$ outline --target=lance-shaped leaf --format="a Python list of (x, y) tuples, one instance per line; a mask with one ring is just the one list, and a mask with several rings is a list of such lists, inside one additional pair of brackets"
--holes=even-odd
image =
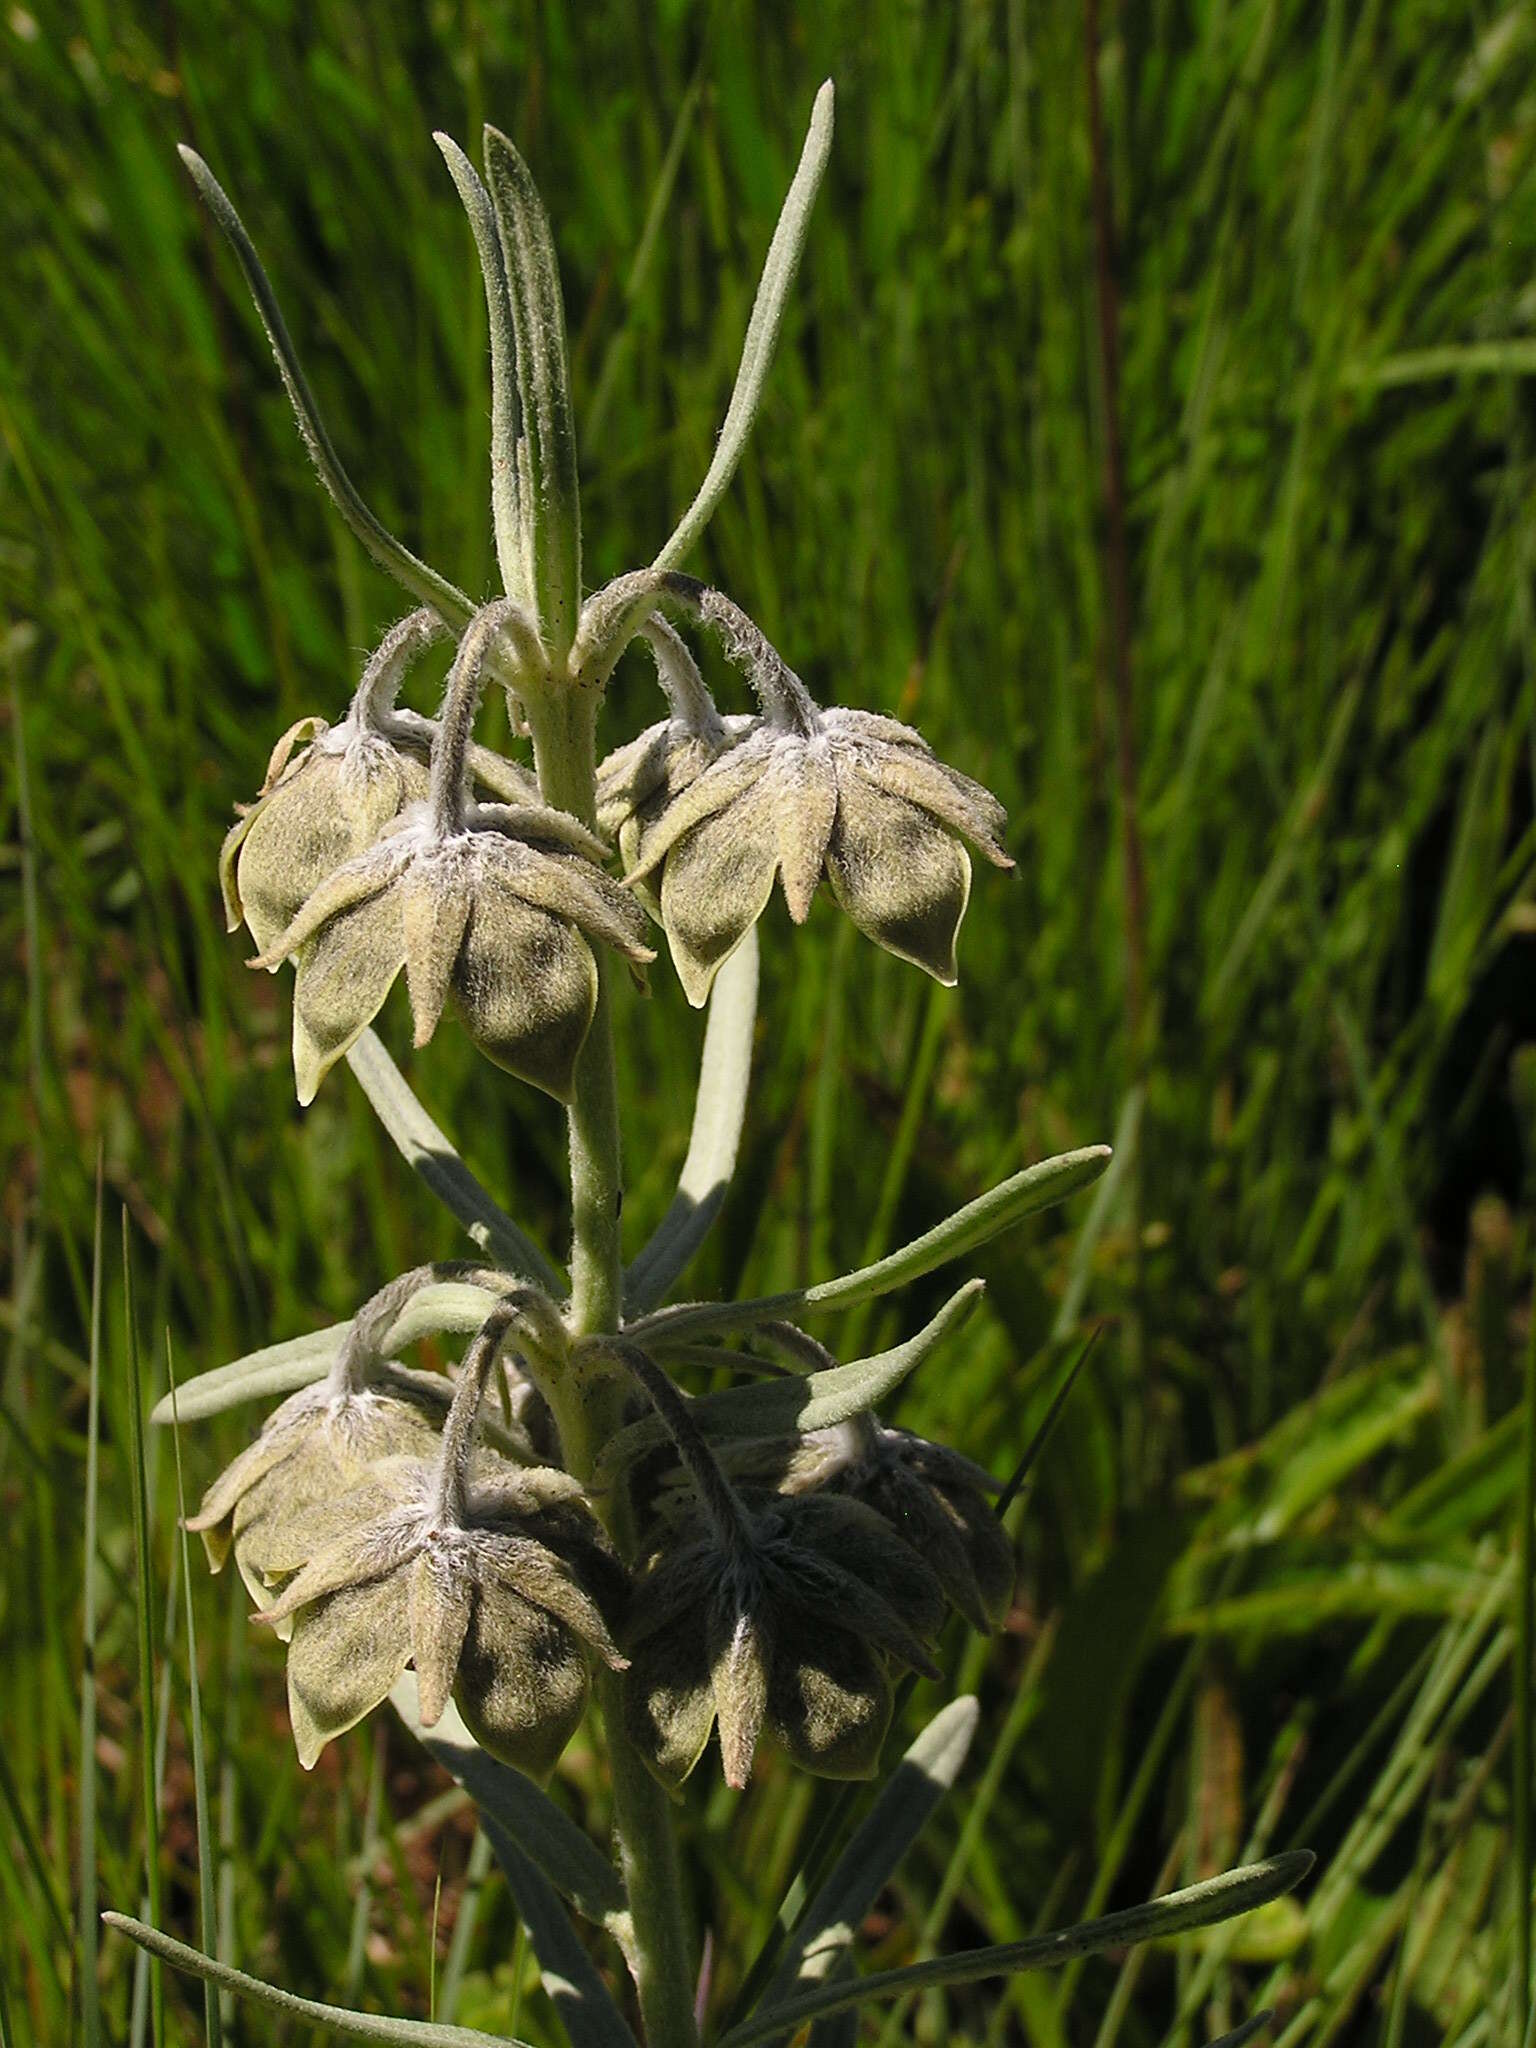
[(593, 628), (583, 670), (593, 681), (604, 681), (642, 619), (655, 606), (655, 573), (673, 568), (684, 559), (700, 537), (733, 476), (752, 429), (807, 236), (810, 215), (826, 169), (832, 143), (834, 90), (829, 79), (817, 93), (796, 173), (787, 194), (766, 257), (745, 336), (735, 383), (712, 460), (695, 498), (656, 557), (650, 581), (636, 577), (633, 598), (625, 594)]
[[(247, 1401), (289, 1393), (324, 1378), (352, 1327), (349, 1321), (258, 1350), (193, 1378), (176, 1391), (174, 1419), (181, 1423), (205, 1418)], [(490, 1290), (471, 1283), (448, 1282), (421, 1287), (411, 1298), (380, 1343), (383, 1350), (394, 1353), (431, 1332), (468, 1333), (480, 1329), (497, 1298)], [(150, 1421), (164, 1426), (173, 1420), (173, 1401), (167, 1393), (152, 1411)]]
[(962, 1696), (943, 1709), (912, 1743), (820, 1890), (810, 1901), (762, 1998), (764, 2006), (773, 2006), (826, 1979), (844, 1959), (862, 1922), (942, 1798), (956, 1781), (976, 1732), (980, 1709), (972, 1696)]
[(238, 212), (201, 156), (182, 144), (178, 150), (204, 202), (232, 248), (268, 336), (303, 439), (322, 483), (350, 528), (381, 567), (453, 626), (463, 628), (475, 613), (476, 605), (461, 591), (419, 559), (385, 528), (361, 497), (339, 459), (298, 358), (272, 287)]
[(530, 564), (524, 552), (525, 533), (520, 502), (518, 449), (520, 422), (514, 321), (502, 245), (491, 200), (467, 156), (449, 136), (438, 130), (433, 138), (443, 155), (469, 219), (482, 270), (487, 305), (492, 381), (491, 479), (493, 524), (499, 566), (507, 595), (528, 608), (534, 604)]
[(476, 1244), (515, 1276), (532, 1282), (557, 1300), (566, 1292), (562, 1279), (540, 1248), (490, 1196), (418, 1099), (372, 1028), (366, 1029), (345, 1056), (371, 1106), (402, 1155), (436, 1197), (457, 1217)]
[(957, 1258), (1097, 1179), (1112, 1158), (1110, 1147), (1099, 1144), (1060, 1155), (1015, 1174), (883, 1260), (838, 1278), (775, 1296), (740, 1302), (685, 1303), (659, 1310), (627, 1326), (625, 1334), (636, 1342), (651, 1347), (704, 1332), (744, 1328), (814, 1312), (848, 1308), (889, 1292)]
[(364, 2013), (298, 1996), (221, 1962), (132, 1917), (111, 1911), (102, 1914), (103, 1923), (170, 1965), (245, 2000), (295, 2020), (310, 2022), (351, 2038), (407, 2048), (527, 2048), (527, 2044), (507, 2036), (494, 2036), (469, 2028)]
[(576, 443), (569, 392), (563, 303), (556, 257), (548, 219), (528, 167), (508, 138), (488, 126), (484, 138), (486, 175), (502, 248), (515, 344), (515, 363), (521, 419), (519, 502), (524, 557), (529, 567), (540, 627), (553, 659), (561, 663), (574, 637), (580, 605), (580, 523)]
[(694, 500), (655, 559), (655, 568), (666, 569), (680, 562), (696, 542), (734, 474), (754, 420), (808, 232), (809, 219), (828, 161), (832, 142), (834, 91), (831, 79), (818, 90), (797, 170), (788, 192), (766, 258), (746, 333), (735, 384), (712, 461)]
[(415, 1674), (407, 1671), (392, 1689), (389, 1700), (407, 1727), (470, 1794), (486, 1820), (493, 1820), (512, 1834), (557, 1889), (587, 1918), (604, 1927), (628, 1954), (632, 1944), (632, 1927), (621, 1878), (590, 1839), (532, 1779), (489, 1756), (475, 1741), (451, 1701), (430, 1731), (421, 1724)]
[(723, 1203), (736, 1162), (748, 1092), (758, 992), (759, 950), (755, 929), (716, 977), (711, 996), (689, 1145), (675, 1196), (659, 1227), (628, 1269), (625, 1281), (625, 1305), (631, 1314), (643, 1312), (661, 1298), (700, 1247)]
[[(975, 1278), (961, 1287), (923, 1328), (901, 1344), (868, 1357), (801, 1376), (779, 1378), (701, 1396), (688, 1403), (692, 1418), (710, 1438), (783, 1437), (829, 1428), (885, 1401), (918, 1364), (972, 1313), (986, 1284)], [(649, 1416), (631, 1425), (611, 1440), (600, 1461), (600, 1475), (608, 1476), (666, 1437), (667, 1431), (657, 1417)]]
[(755, 2012), (719, 2039), (718, 2048), (742, 2048), (773, 2035), (791, 2032), (825, 2014), (942, 1985), (971, 1982), (1037, 1968), (1053, 1967), (1079, 1956), (1173, 1936), (1231, 1919), (1293, 1889), (1315, 1862), (1310, 1851), (1293, 1851), (1232, 1871), (1134, 1908), (1015, 1943), (975, 1949), (845, 1982), (826, 1984)]

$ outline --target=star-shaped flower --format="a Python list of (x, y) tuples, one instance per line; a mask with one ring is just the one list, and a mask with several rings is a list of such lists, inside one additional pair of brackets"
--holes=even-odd
[(403, 968), (406, 974), (418, 1046), (430, 1040), (450, 993), (470, 1036), (493, 1061), (564, 1100), (597, 1002), (597, 971), (589, 940), (610, 945), (636, 964), (651, 960), (643, 914), (632, 897), (599, 867), (603, 843), (570, 815), (543, 804), (505, 805), (476, 802), (467, 789), (466, 752), (486, 653), (507, 605), (487, 607), (464, 636), (449, 679), (442, 723), (433, 747), (430, 796), (403, 809), (372, 845), (331, 873), (255, 963), (274, 969), (290, 956), (296, 957), (293, 1045), (299, 1101), (311, 1101), (323, 1076), (371, 1023)]
[[(671, 595), (691, 594), (701, 615), (722, 629), (729, 652), (746, 668), (763, 704), (763, 716), (711, 733), (697, 722), (681, 733), (677, 717), (633, 743), (640, 751), (607, 763), (608, 817), (614, 817), (628, 784), (638, 790), (621, 830), (631, 887), (659, 884), (659, 909), (679, 976), (693, 1005), (705, 1003), (715, 975), (761, 914), (778, 880), (793, 920), (803, 922), (822, 878), (861, 931), (948, 985), (956, 979), (955, 942), (971, 888), (967, 839), (1002, 869), (1014, 865), (999, 843), (1006, 815), (988, 790), (937, 759), (919, 733), (889, 718), (855, 710), (820, 708), (749, 619), (721, 595), (673, 575), (665, 580)], [(663, 767), (642, 797), (640, 769), (648, 762)]]

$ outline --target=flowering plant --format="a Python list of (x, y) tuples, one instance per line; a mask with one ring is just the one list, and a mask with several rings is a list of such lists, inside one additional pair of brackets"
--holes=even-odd
[[(1023, 1170), (875, 1265), (768, 1299), (668, 1302), (725, 1197), (745, 1113), (758, 979), (757, 923), (777, 883), (797, 924), (822, 882), (868, 938), (949, 983), (976, 850), (1007, 869), (1000, 804), (892, 718), (819, 705), (737, 602), (679, 571), (734, 471), (761, 393), (832, 137), (831, 85), (823, 87), (762, 277), (721, 439), (699, 493), (651, 564), (586, 595), (561, 293), (548, 222), (525, 163), (504, 135), (485, 133), (485, 182), (448, 138), (437, 138), (469, 217), (484, 273), (493, 367), (492, 510), (503, 593), (477, 605), (383, 530), (343, 472), (239, 216), (200, 159), (183, 154), (250, 283), (321, 480), (371, 552), (418, 601), (371, 657), (339, 723), (307, 718), (278, 741), (265, 787), (229, 832), (219, 869), (231, 928), (249, 927), (258, 967), (292, 975), (293, 1069), (302, 1104), (346, 1061), (400, 1149), (467, 1228), (477, 1257), (392, 1279), (345, 1326), (235, 1360), (183, 1388), (173, 1413), (183, 1421), (274, 1391), (288, 1396), (191, 1518), (217, 1572), (232, 1554), (262, 1623), (286, 1644), (290, 1714), (300, 1764), (388, 1701), (474, 1798), (569, 2033), (580, 2048), (633, 2048), (630, 2018), (565, 1913), (593, 1921), (626, 1964), (649, 2048), (689, 2048), (703, 2032), (734, 2048), (928, 1984), (986, 1977), (1225, 1918), (1294, 1884), (1307, 1859), (1283, 1856), (1064, 1933), (859, 1977), (851, 1944), (876, 1894), (963, 1763), (978, 1717), (967, 1698), (941, 1711), (744, 1980), (734, 2012), (713, 2014), (695, 1954), (668, 1795), (701, 1768), (743, 1788), (766, 1742), (808, 1773), (852, 1781), (876, 1775), (904, 1674), (939, 1675), (934, 1648), (950, 1612), (987, 1631), (1008, 1613), (1014, 1566), (993, 1479), (955, 1452), (885, 1424), (877, 1410), (977, 1304), (979, 1282), (963, 1285), (925, 1327), (884, 1353), (839, 1361), (804, 1327), (929, 1272), (1094, 1180), (1110, 1156), (1096, 1145)], [(403, 970), (419, 1047), (451, 1012), (489, 1060), (567, 1107), (572, 1243), (563, 1269), (500, 1208), (425, 1114), (371, 1026)], [(691, 1138), (676, 1198), (650, 1242), (624, 1261), (614, 1032), (663, 941), (690, 1003), (709, 1009)], [(380, 2041), (485, 2042), (467, 2030), (317, 2007), (120, 1916), (110, 1916), (145, 1946), (231, 1990)], [(612, 1864), (541, 1787), (591, 1704), (599, 1713), (616, 1817)], [(668, 715), (600, 760), (596, 741), (609, 676), (637, 638), (653, 656)], [(721, 713), (677, 622), (716, 633), (756, 708)], [(457, 644), (436, 718), (397, 705), (409, 664), (444, 635)], [(502, 687), (531, 761), (503, 759), (473, 739), (490, 683)], [(428, 1331), (465, 1336), (463, 1360), (445, 1375), (411, 1369), (397, 1356)]]

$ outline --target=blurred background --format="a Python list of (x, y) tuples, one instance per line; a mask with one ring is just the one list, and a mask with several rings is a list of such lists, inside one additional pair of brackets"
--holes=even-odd
[[(169, 1439), (149, 1443), (155, 1698), (139, 1682), (129, 1400), (260, 1345), (339, 1319), (395, 1270), (460, 1246), (341, 1073), (300, 1114), (287, 1061), (288, 996), (223, 932), (214, 866), (222, 832), (294, 718), (340, 712), (368, 646), (406, 607), (315, 488), (258, 323), (173, 151), (192, 142), (232, 193), (265, 259), (343, 459), (385, 523), (470, 592), (490, 592), (487, 338), (471, 239), (429, 132), (506, 128), (539, 178), (563, 257), (592, 584), (651, 556), (706, 468), (766, 245), (820, 79), (838, 84), (834, 157), (754, 443), (692, 567), (744, 603), (820, 697), (901, 715), (1007, 801), (1016, 875), (978, 874), (954, 993), (860, 944), (825, 905), (801, 935), (769, 915), (754, 1100), (738, 1185), (689, 1289), (762, 1291), (859, 1263), (1036, 1156), (1113, 1138), (1111, 1178), (984, 1253), (985, 1312), (903, 1392), (896, 1418), (1009, 1471), (1088, 1327), (1102, 1332), (1021, 1505), (1019, 1603), (998, 1642), (949, 1646), (984, 1715), (973, 1767), (864, 1932), (882, 1962), (1063, 1922), (1298, 1841), (1321, 1857), (1303, 1897), (1199, 1940), (866, 2016), (863, 2039), (1193, 2048), (1268, 2002), (1285, 2045), (1518, 2042), (1516, 1901), (1531, 1880), (1513, 1809), (1515, 1573), (1536, 1109), (1536, 520), (1536, 16), (1496, 0), (1205, 0), (1122, 9), (1022, 0), (547, 4), (29, 0), (0, 13), (0, 1029), (4, 1038), (3, 1516), (0, 1966), (12, 2042), (64, 2042), (81, 2010), (80, 1864), (107, 1902), (135, 1911), (144, 1885), (143, 1746), (155, 1744), (164, 1924), (198, 1938), (187, 1652)], [(447, 1782), (382, 1718), (297, 1770), (277, 1655), (196, 1557), (193, 1572), (221, 1952), (304, 1993), (559, 2038), (507, 1899)], [(772, 1768), (745, 1799), (690, 1785), (691, 1868), (724, 2002), (812, 1835), (824, 1796)], [(445, 1030), (407, 1072), (484, 1180), (553, 1248), (563, 1246), (561, 1117)], [(633, 1245), (664, 1209), (683, 1153), (700, 1028), (664, 962), (621, 1018)], [(102, 1374), (94, 1687), (82, 1692), (92, 1281)], [(895, 1340), (933, 1310), (944, 1275), (824, 1333), (846, 1355)], [(146, 2039), (131, 1952), (109, 1936), (98, 1962), (107, 2040)], [(255, 1427), (244, 1411), (184, 1433), (194, 1494)], [(658, 714), (653, 681), (627, 658), (607, 715), (612, 744)], [(579, 1740), (555, 1791), (601, 1835), (604, 1788)], [(201, 1996), (171, 1981), (166, 2038), (201, 2039)], [(246, 2010), (234, 2039), (299, 2039)]]

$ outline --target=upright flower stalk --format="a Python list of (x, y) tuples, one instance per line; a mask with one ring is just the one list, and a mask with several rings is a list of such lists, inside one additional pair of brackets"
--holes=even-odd
[[(249, 924), (260, 968), (293, 975), (293, 1072), (304, 1105), (348, 1055), (402, 1150), (489, 1250), (471, 1264), (416, 1268), (371, 1295), (346, 1329), (282, 1351), (285, 1401), (192, 1517), (216, 1570), (233, 1553), (261, 1621), (286, 1648), (291, 1724), (301, 1766), (387, 1700), (475, 1798), (559, 2008), (581, 2048), (634, 2048), (627, 2021), (564, 1920), (561, 1900), (618, 1946), (647, 2048), (695, 2048), (702, 2023), (718, 2034), (688, 1912), (670, 1799), (717, 1747), (726, 1783), (745, 1790), (765, 1755), (828, 1778), (876, 1774), (903, 1671), (939, 1676), (934, 1646), (951, 1611), (981, 1630), (1000, 1626), (1012, 1602), (1013, 1550), (989, 1508), (990, 1477), (953, 1452), (885, 1425), (876, 1411), (978, 1302), (975, 1282), (891, 1351), (839, 1361), (800, 1322), (897, 1288), (1093, 1181), (1109, 1158), (1097, 1145), (1024, 1169), (874, 1266), (765, 1300), (663, 1305), (725, 1197), (746, 1111), (757, 984), (756, 925), (776, 885), (800, 924), (822, 885), (874, 942), (948, 983), (971, 882), (969, 845), (1007, 869), (1002, 806), (888, 716), (820, 706), (738, 603), (678, 569), (729, 482), (762, 392), (831, 141), (831, 85), (823, 87), (767, 259), (725, 423), (704, 484), (653, 562), (583, 599), (581, 521), (559, 276), (548, 221), (526, 166), (505, 136), (486, 131), (484, 184), (458, 145), (438, 137), (482, 258), (492, 362), (492, 516), (505, 594), (479, 606), (387, 533), (341, 468), (250, 240), (206, 165), (184, 152), (249, 281), (318, 472), (343, 516), (420, 607), (385, 635), (335, 727), (315, 717), (279, 740), (265, 788), (231, 830), (220, 866), (231, 925)], [(431, 1123), (371, 1031), (403, 978), (419, 1055), (450, 1015), (497, 1068), (562, 1100), (570, 1126), (570, 1249), (564, 1274), (493, 1200)], [(666, 1219), (626, 1269), (614, 1031), (632, 980), (657, 958), (657, 926), (691, 1004), (711, 1007), (684, 1173)], [(735, 2048), (849, 2003), (826, 1964), (866, 1907), (819, 1900), (783, 1955), (737, 1971), (757, 2002), (719, 2037)], [(613, 1865), (541, 1790), (591, 1701), (598, 1707), (616, 1818)], [(1293, 1857), (1148, 1907), (1129, 1939), (1201, 1924), (1274, 1895), (1301, 1874)], [(637, 636), (653, 653), (668, 716), (598, 761), (607, 677)], [(920, 1736), (907, 1757), (935, 1798), (955, 1779), (977, 1721), (974, 1702), (958, 1702)], [(273, 1386), (269, 1351), (215, 1370), (179, 1390), (181, 1415), (207, 1415)], [(720, 712), (675, 621), (713, 631), (750, 688), (747, 708)], [(880, 1800), (848, 1855), (883, 1883), (913, 1829)], [(399, 708), (407, 668), (440, 637), (456, 647), (435, 718)], [(113, 1915), (134, 1938), (234, 1990), (294, 2009), (303, 2003)], [(476, 720), (489, 681), (503, 685), (532, 767), (476, 744)], [(399, 1356), (429, 1332), (469, 1340), (447, 1373), (411, 1369)], [(350, 2033), (402, 2039), (401, 2024), (341, 2013)]]

